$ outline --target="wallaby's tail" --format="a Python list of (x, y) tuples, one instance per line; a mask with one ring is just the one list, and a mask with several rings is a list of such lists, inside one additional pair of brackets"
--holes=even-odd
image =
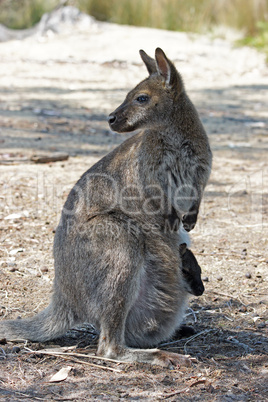
[(24, 319), (9, 320), (0, 322), (0, 339), (15, 340), (25, 340), (38, 341), (42, 342), (59, 337), (65, 333), (70, 328), (75, 325), (74, 316), (70, 309), (58, 302), (56, 304), (53, 300), (48, 307), (32, 318)]

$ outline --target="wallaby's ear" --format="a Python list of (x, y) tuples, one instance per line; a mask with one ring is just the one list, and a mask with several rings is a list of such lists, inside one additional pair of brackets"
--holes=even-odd
[(171, 88), (179, 92), (181, 92), (183, 88), (183, 83), (181, 78), (175, 67), (172, 62), (168, 59), (162, 49), (158, 48), (157, 48), (155, 52), (156, 65), (158, 73), (163, 77), (164, 77), (166, 86)]
[(148, 55), (147, 54), (144, 50), (140, 50), (139, 52), (142, 59), (147, 68), (148, 71), (150, 75), (157, 72), (156, 64), (155, 60)]
[(187, 248), (187, 244), (185, 243), (181, 243), (179, 247), (181, 256), (183, 256), (185, 253)]

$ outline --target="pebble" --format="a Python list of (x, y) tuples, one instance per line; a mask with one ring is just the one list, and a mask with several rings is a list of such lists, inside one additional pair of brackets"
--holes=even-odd
[(21, 349), (19, 348), (21, 347), (15, 346), (12, 348), (12, 353), (19, 353)]
[(245, 275), (246, 278), (250, 279), (252, 276), (250, 272), (247, 272)]
[(246, 259), (247, 253), (247, 249), (243, 249), (241, 253), (241, 259)]
[(15, 272), (17, 269), (18, 271), (17, 264), (14, 262), (9, 262), (7, 265), (9, 269), (10, 272)]
[(203, 282), (209, 282), (209, 278), (208, 277), (204, 277), (202, 278)]
[(264, 322), (260, 322), (262, 323), (258, 324), (257, 328), (260, 329), (265, 328), (266, 327), (266, 323)]
[(219, 275), (220, 276), (218, 276), (215, 278), (219, 281), (222, 281), (223, 279), (223, 277)]
[(46, 273), (44, 272), (48, 272), (48, 267), (45, 266), (40, 268), (41, 272)]
[(9, 269), (10, 272), (14, 272), (17, 271), (17, 267), (15, 266), (11, 266)]
[(247, 307), (243, 305), (239, 308), (240, 313), (241, 312), (247, 312)]

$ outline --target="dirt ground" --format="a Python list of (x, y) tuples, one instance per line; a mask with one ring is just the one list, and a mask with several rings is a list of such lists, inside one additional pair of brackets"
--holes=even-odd
[[(189, 354), (197, 359), (190, 369), (182, 367), (171, 370), (139, 364), (120, 364), (76, 355), (95, 352), (97, 334), (89, 325), (68, 332), (64, 338), (43, 344), (2, 342), (0, 346), (0, 400), (9, 401), (34, 400), (76, 401), (107, 400), (234, 401), (268, 401), (268, 316), (267, 312), (268, 294), (268, 96), (268, 71), (264, 56), (248, 48), (237, 48), (225, 40), (195, 35), (96, 23), (89, 26), (72, 26), (57, 34), (53, 33), (0, 43), (0, 110), (1, 120), (0, 143), (0, 239), (0, 313), (1, 319), (29, 316), (45, 307), (49, 300), (53, 276), (52, 246), (55, 227), (68, 192), (84, 171), (129, 136), (110, 132), (106, 116), (123, 101), (126, 92), (148, 74), (137, 53), (141, 47), (153, 56), (156, 46), (161, 46), (183, 75), (186, 87), (199, 112), (210, 139), (214, 157), (212, 174), (206, 190), (197, 226), (191, 233), (192, 248), (201, 266), (206, 290), (202, 297), (191, 299), (184, 322), (195, 327), (196, 335), (186, 338), (169, 340), (160, 347), (168, 350)], [(69, 160), (43, 164), (30, 162), (32, 155), (57, 151), (69, 153)], [(51, 377), (61, 369), (71, 367), (67, 378), (60, 382), (50, 382)], [(43, 349), (63, 352), (67, 350), (77, 354), (60, 356), (33, 353)]]

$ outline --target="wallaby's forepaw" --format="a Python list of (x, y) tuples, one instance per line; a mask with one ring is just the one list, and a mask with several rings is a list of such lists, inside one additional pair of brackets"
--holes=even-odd
[(188, 356), (170, 352), (159, 350), (156, 355), (154, 360), (153, 363), (159, 365), (163, 367), (170, 368), (170, 369), (177, 368), (183, 366), (190, 367), (192, 363), (192, 359)]
[(192, 230), (194, 228), (197, 221), (197, 218), (198, 214), (196, 213), (188, 213), (183, 216), (182, 221), (184, 229), (188, 232)]

